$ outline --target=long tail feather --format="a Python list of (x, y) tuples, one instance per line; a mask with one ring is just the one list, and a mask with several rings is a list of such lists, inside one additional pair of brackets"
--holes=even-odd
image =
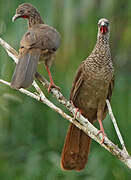
[(67, 170), (74, 170), (78, 171), (83, 170), (87, 162), (88, 158), (89, 151), (90, 147), (91, 140), (89, 136), (88, 136), (82, 131), (75, 126), (76, 125), (71, 124), (68, 130), (67, 135), (65, 141), (64, 147), (62, 153), (61, 161), (61, 165), (62, 169)]
[(40, 55), (40, 54), (39, 50), (35, 50), (31, 49), (31, 50), (26, 51), (24, 54), (20, 55), (18, 63), (15, 68), (14, 74), (13, 74), (11, 83), (11, 87), (15, 89), (25, 88), (29, 87), (32, 83), (34, 78), (35, 73), (37, 69), (38, 62)]

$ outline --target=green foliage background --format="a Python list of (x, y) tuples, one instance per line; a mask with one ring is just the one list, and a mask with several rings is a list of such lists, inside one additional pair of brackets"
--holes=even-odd
[[(0, 0), (0, 36), (6, 40), (11, 45), (18, 50), (21, 37), (26, 32), (27, 26), (25, 21), (21, 19), (12, 24), (11, 17), (15, 14), (15, 10), (20, 3), (27, 2), (31, 3), (38, 8), (46, 23), (53, 26), (61, 33), (62, 39), (61, 46), (57, 54), (56, 60), (51, 69), (54, 80), (57, 85), (61, 87), (62, 92), (68, 99), (75, 72), (81, 61), (85, 59), (91, 52), (96, 41), (97, 29), (97, 23), (100, 18), (104, 17), (110, 20), (111, 28), (111, 35), (110, 42), (112, 55), (116, 72), (115, 88), (113, 93), (112, 102), (112, 106), (128, 150), (131, 154), (131, 65), (131, 0), (107, 0), (43, 0), (31, 1), (13, 0)], [(72, 172), (62, 171), (60, 167), (60, 157), (62, 148), (68, 125), (68, 122), (46, 106), (16, 91), (11, 89), (4, 85), (0, 84), (0, 180), (7, 180), (80, 180), (129, 180), (131, 177), (131, 171), (125, 167), (122, 163), (106, 151), (93, 141), (88, 163), (83, 172)], [(0, 78), (10, 81), (15, 65), (13, 61), (8, 56), (2, 47), (0, 47)], [(120, 145), (112, 124), (108, 116), (103, 122), (105, 131), (110, 139), (117, 144)], [(43, 65), (41, 64), (37, 70), (48, 78), (48, 77)], [(59, 106), (67, 112), (66, 110), (53, 99), (53, 102)], [(53, 97), (44, 90), (49, 99)], [(31, 86), (30, 90), (35, 91)]]

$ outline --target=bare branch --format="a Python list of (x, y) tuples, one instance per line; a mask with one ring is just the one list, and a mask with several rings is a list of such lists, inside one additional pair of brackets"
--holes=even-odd
[(7, 53), (15, 62), (16, 63), (18, 63), (18, 58), (17, 60), (18, 55), (17, 51), (14, 49), (7, 43), (1, 38), (0, 37), (0, 42), (1, 46), (5, 49)]
[[(58, 113), (65, 118), (82, 130), (93, 139), (115, 156), (125, 164), (131, 169), (131, 158), (128, 153), (127, 151), (119, 149), (117, 145), (113, 144), (106, 136), (103, 144), (101, 144), (102, 135), (101, 134), (97, 136), (98, 132), (98, 129), (97, 129), (85, 118), (81, 115), (77, 115), (76, 120), (75, 120), (71, 117), (65, 113), (46, 98), (39, 86), (35, 83), (37, 82), (33, 82), (33, 85), (39, 94), (35, 95), (37, 94), (31, 92), (24, 89), (20, 89), (19, 91), (37, 100), (42, 102)], [(66, 99), (57, 89), (51, 89), (51, 92), (61, 104), (62, 104), (74, 115), (76, 111), (75, 107), (73, 107), (71, 103), (68, 101)], [(0, 37), (0, 43), (5, 49), (10, 57), (14, 59), (17, 63), (17, 52), (11, 47), (3, 40)], [(48, 88), (49, 82), (44, 78), (37, 73), (35, 75), (38, 80), (42, 83), (42, 85)], [(0, 80), (0, 83), (6, 84), (6, 85), (10, 86), (10, 83), (7, 82), (3, 80)]]
[[(26, 94), (26, 95), (31, 97), (39, 101), (40, 101), (40, 97), (39, 97), (33, 93), (22, 88), (18, 90), (21, 91), (19, 92)], [(8, 86), (10, 86), (10, 83), (1, 79), (0, 78), (0, 83), (4, 84)]]
[(123, 149), (126, 153), (128, 153), (126, 149), (125, 144), (119, 129), (115, 118), (113, 114), (111, 106), (109, 101), (107, 98), (106, 102), (108, 107), (109, 114), (113, 123), (114, 127), (118, 137)]

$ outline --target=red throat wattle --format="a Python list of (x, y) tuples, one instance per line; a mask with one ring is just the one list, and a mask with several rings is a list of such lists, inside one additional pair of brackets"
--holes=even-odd
[(108, 30), (106, 26), (101, 26), (100, 30), (102, 34), (105, 34)]
[(23, 18), (26, 19), (29, 17), (27, 15), (22, 15), (24, 16), (20, 16)]

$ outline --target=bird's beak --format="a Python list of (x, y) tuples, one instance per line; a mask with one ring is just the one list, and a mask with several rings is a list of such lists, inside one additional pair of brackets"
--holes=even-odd
[(101, 26), (105, 26), (107, 25), (103, 22), (102, 21)]
[(21, 14), (15, 14), (12, 19), (12, 23), (13, 22), (18, 18), (21, 17)]
[(106, 34), (108, 32), (108, 28), (106, 23), (105, 22), (101, 22), (100, 29), (100, 30), (102, 34)]

